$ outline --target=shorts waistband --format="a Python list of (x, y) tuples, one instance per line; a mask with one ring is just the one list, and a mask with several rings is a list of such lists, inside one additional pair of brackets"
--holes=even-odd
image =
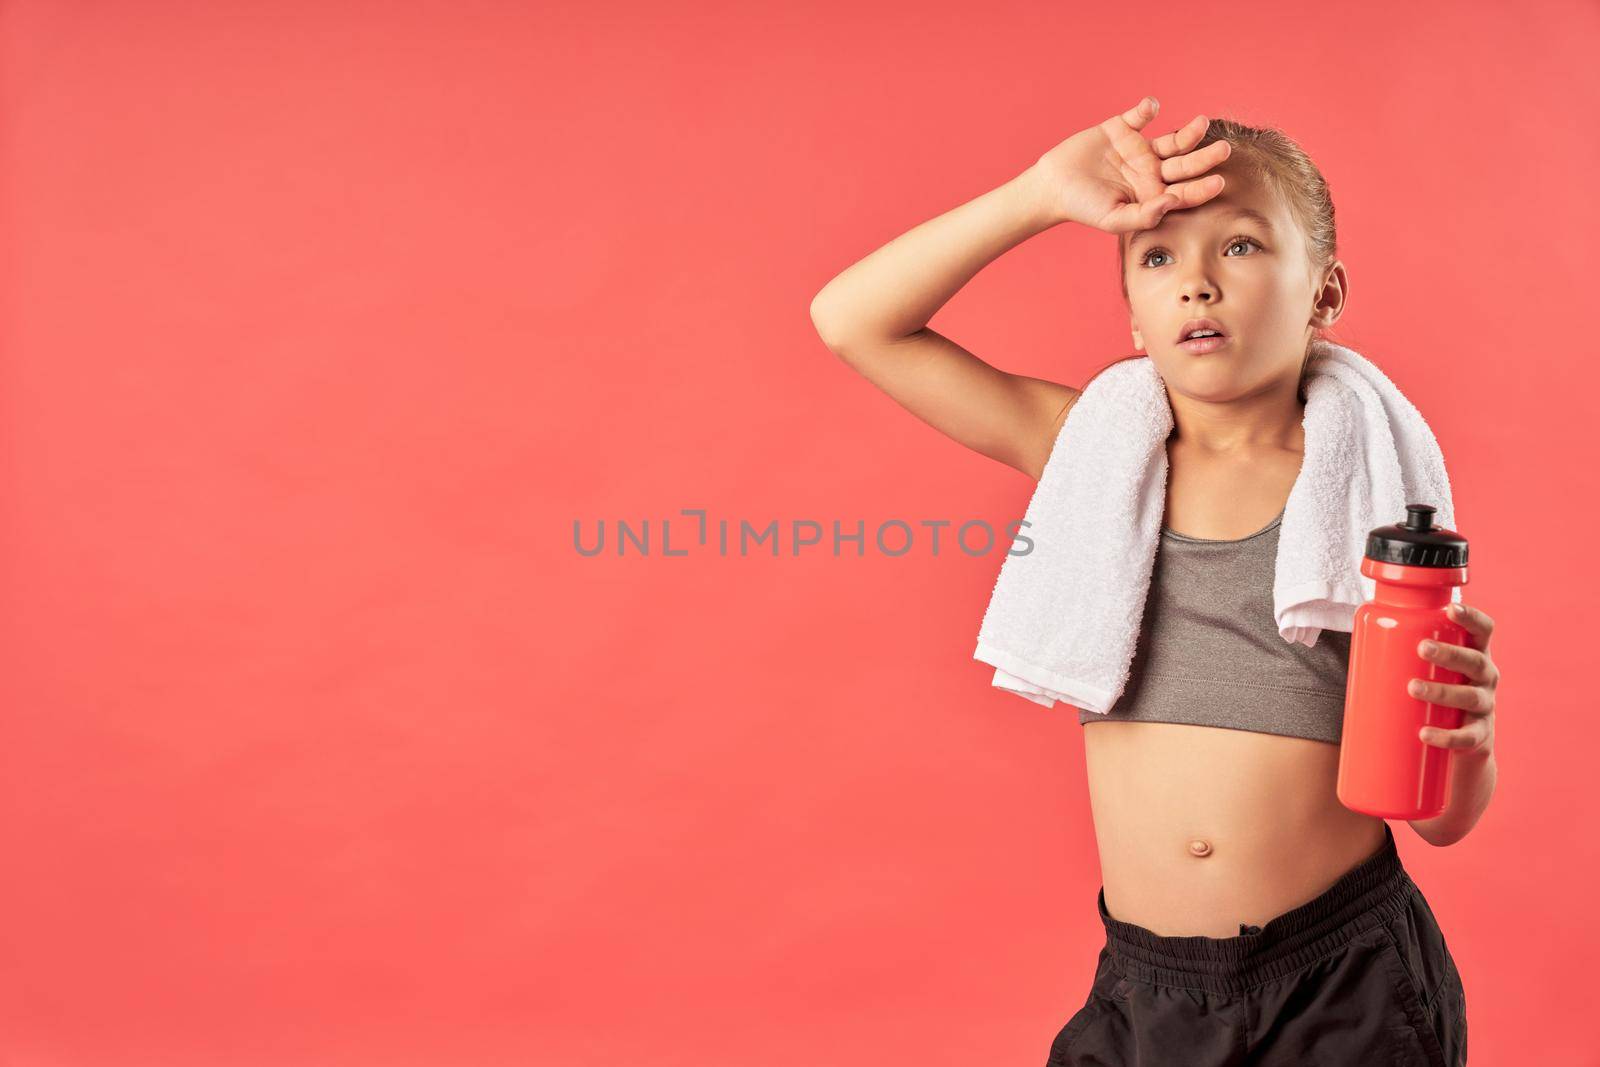
[(1343, 875), (1335, 884), (1317, 897), (1268, 921), (1259, 931), (1226, 938), (1159, 935), (1142, 926), (1112, 918), (1106, 909), (1103, 885), (1098, 894), (1098, 909), (1114, 964), (1125, 974), (1142, 981), (1221, 992), (1235, 992), (1288, 974), (1332, 952), (1397, 915), (1417, 889), (1400, 862), (1392, 829), (1385, 821), (1385, 839), (1378, 851)]

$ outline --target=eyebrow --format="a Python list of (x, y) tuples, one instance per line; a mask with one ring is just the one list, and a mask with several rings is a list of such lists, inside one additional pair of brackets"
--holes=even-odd
[[(1241, 206), (1222, 213), (1219, 217), (1229, 219), (1243, 219), (1254, 222), (1270, 232), (1275, 229), (1271, 221), (1261, 213), (1248, 207)], [(1129, 243), (1130, 248), (1141, 240), (1147, 238), (1155, 238), (1155, 229), (1141, 231), (1132, 238)]]

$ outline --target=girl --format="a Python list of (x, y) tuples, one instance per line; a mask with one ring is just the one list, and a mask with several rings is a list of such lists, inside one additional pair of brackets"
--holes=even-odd
[[(1465, 1064), (1467, 1037), (1463, 983), (1428, 903), (1402, 867), (1388, 822), (1342, 807), (1335, 790), (1350, 634), (1326, 630), (1313, 648), (1282, 641), (1270, 619), (1278, 527), (1303, 457), (1304, 378), (1312, 342), (1340, 318), (1349, 289), (1346, 268), (1335, 257), (1333, 206), (1319, 169), (1282, 133), (1203, 117), (1152, 141), (1141, 134), (1159, 106), (1149, 99), (1066, 140), (1008, 183), (900, 236), (835, 277), (812, 301), (812, 320), (829, 350), (915, 415), (965, 445), (1038, 479), (1080, 389), (998, 370), (925, 326), (934, 313), (987, 263), (1030, 236), (1066, 220), (1115, 234), (1134, 347), (1160, 372), (1173, 413), (1164, 524), (1132, 676), (1110, 715), (1080, 712), (1102, 882), (1096, 905), (1107, 935), (1087, 999), (1054, 1038), (1049, 1064)], [(1493, 709), (1498, 672), (1487, 652), (1492, 619), (1468, 607), (1459, 616), (1474, 647), (1419, 648), (1418, 675), (1432, 662), (1461, 673), (1469, 684), (1411, 683), (1414, 696), (1463, 709), (1463, 726), (1421, 738), (1455, 751), (1450, 807), (1441, 817), (1409, 824), (1431, 845), (1450, 845), (1470, 831), (1494, 790)], [(1201, 326), (1221, 333), (1208, 349), (1183, 340)], [(1197, 646), (1213, 669), (1195, 671)]]

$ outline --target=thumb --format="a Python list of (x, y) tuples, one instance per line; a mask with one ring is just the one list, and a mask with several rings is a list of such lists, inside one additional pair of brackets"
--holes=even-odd
[(1148, 220), (1146, 228), (1152, 228), (1160, 223), (1166, 214), (1180, 203), (1182, 199), (1173, 194), (1167, 194), (1152, 202), (1147, 215)]

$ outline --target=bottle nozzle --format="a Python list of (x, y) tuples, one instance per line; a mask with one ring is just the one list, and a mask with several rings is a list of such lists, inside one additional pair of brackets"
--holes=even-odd
[(1432, 521), (1436, 510), (1433, 506), (1424, 504), (1406, 504), (1407, 514), (1406, 527), (1414, 530), (1425, 531), (1432, 528)]

